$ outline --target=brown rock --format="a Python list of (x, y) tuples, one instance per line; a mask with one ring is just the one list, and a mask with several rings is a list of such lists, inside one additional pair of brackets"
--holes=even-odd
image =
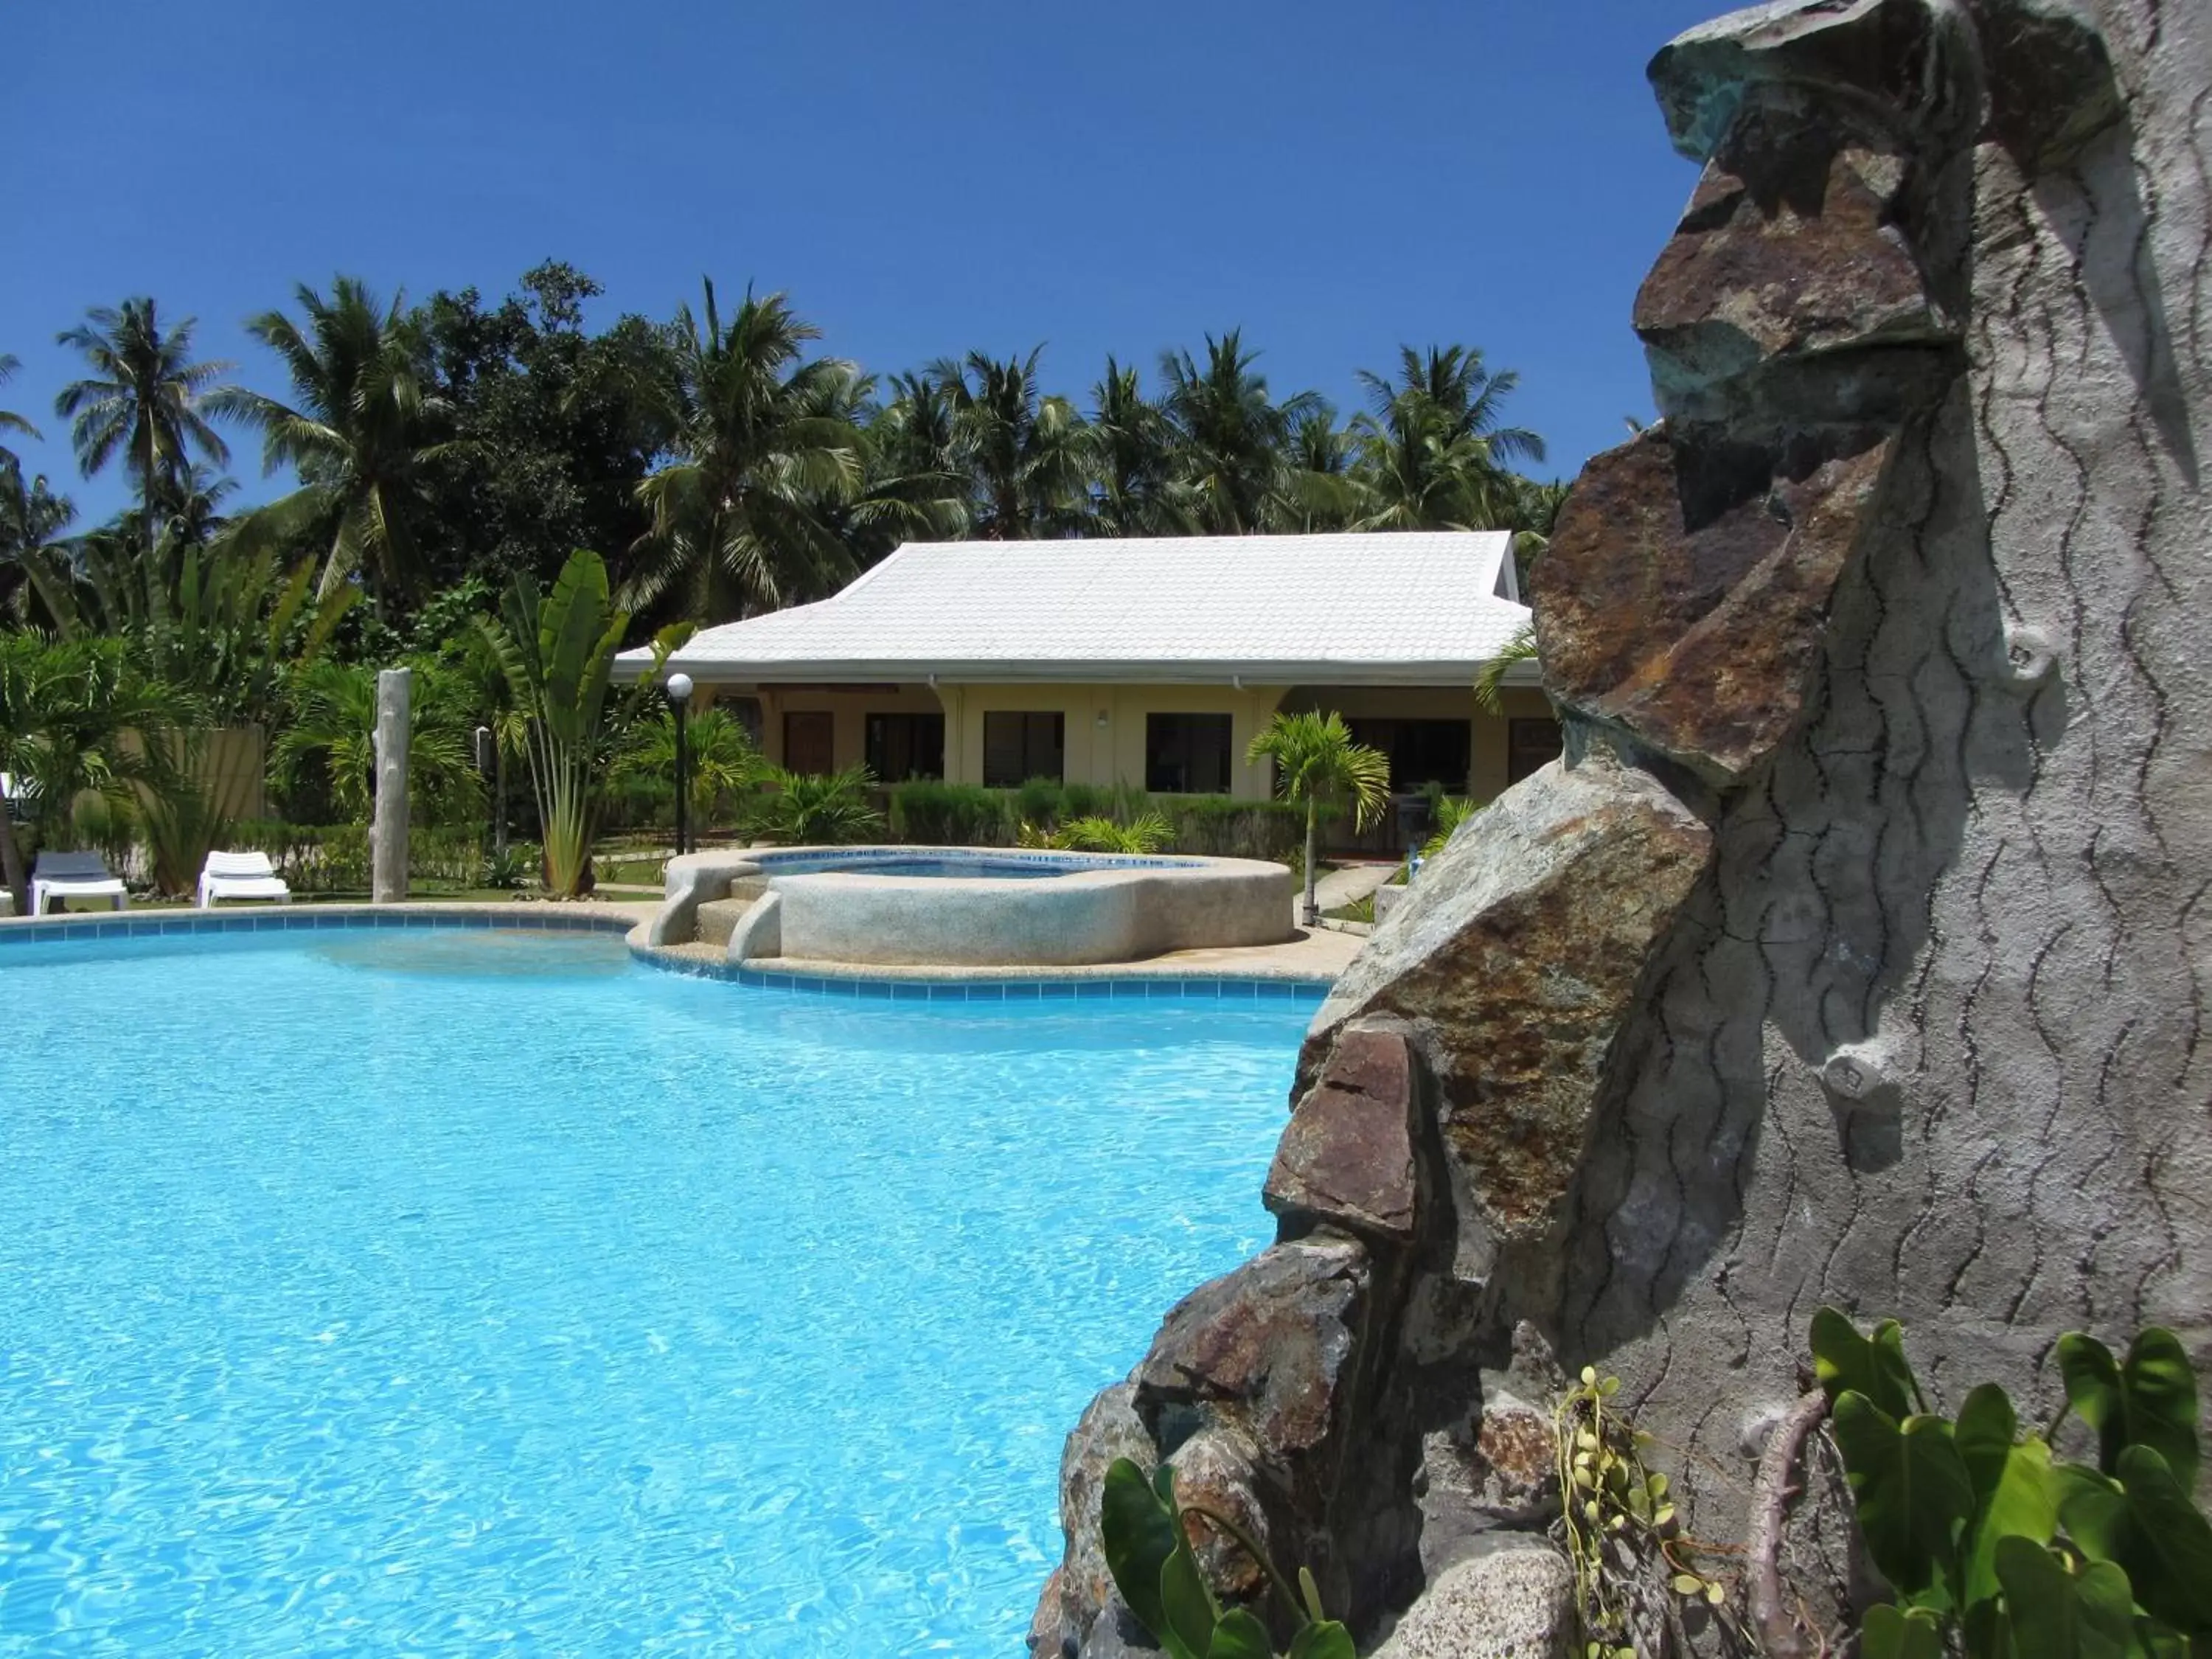
[(1295, 1458), (1321, 1445), (1336, 1420), (1340, 1388), (1352, 1359), (1358, 1310), (1369, 1283), (1369, 1266), (1364, 1248), (1351, 1241), (1320, 1237), (1274, 1246), (1230, 1273), (1200, 1286), (1170, 1313), (1137, 1374), (1136, 1410), (1151, 1425), (1198, 1407), (1245, 1431), (1263, 1456)]
[(1569, 708), (1626, 729), (1642, 742), (1725, 788), (1770, 757), (1796, 727), (1838, 581), (1877, 511), (1876, 495), (1895, 440), (1875, 430), (1828, 432), (1777, 452), (1693, 431), (1679, 438), (1662, 425), (1590, 461), (1569, 496), (1534, 580), (1537, 632), (1547, 690)]
[[(1102, 1391), (1085, 1411), (1065, 1443), (1060, 1473), (1060, 1510), (1066, 1543), (1062, 1564), (1048, 1584), (1032, 1633), (1045, 1628), (1048, 1604), (1056, 1599), (1062, 1608), (1062, 1627), (1079, 1645), (1114, 1589), (1100, 1535), (1100, 1503), (1105, 1471), (1116, 1458), (1127, 1456), (1149, 1474), (1158, 1462), (1154, 1443), (1133, 1410), (1134, 1385), (1124, 1381)], [(1035, 1649), (1041, 1655), (1054, 1650)]]
[(1329, 1221), (1398, 1243), (1412, 1241), (1416, 1231), (1416, 1185), (1412, 1136), (1413, 1079), (1411, 1054), (1403, 1036), (1392, 1031), (1353, 1030), (1341, 1033), (1316, 1082), (1300, 1101), (1278, 1146), (1262, 1196), (1268, 1210), (1304, 1228)]
[(1510, 1395), (1500, 1394), (1487, 1400), (1476, 1433), (1471, 1462), (1476, 1504), (1502, 1518), (1520, 1519), (1542, 1513), (1556, 1502), (1558, 1443), (1552, 1415)]
[(1771, 360), (1873, 345), (1948, 340), (1954, 331), (1939, 313), (1897, 220), (1909, 164), (1893, 142), (1844, 135), (1835, 122), (1794, 106), (1769, 102), (1743, 110), (1702, 177), (1681, 222), (1638, 294), (1632, 321), (1649, 353), (1661, 407), (1677, 414), (1683, 394), (1748, 373)]
[(1712, 842), (1708, 827), (1647, 775), (1593, 756), (1570, 771), (1556, 762), (1499, 799), (1469, 830), (1455, 836), (1333, 988), (1308, 1039), (1305, 1064), (1316, 1068), (1345, 1025), (1376, 1014), (1426, 1024), (1449, 1036), (1446, 1071), (1437, 1077), (1444, 1150), (1453, 1173), (1463, 1275), (1486, 1278), (1493, 1244), (1547, 1237), (1582, 1158), (1608, 1056), (1646, 959), (1707, 866)]
[(1039, 1597), (1025, 1644), (1034, 1659), (1072, 1659), (1080, 1650), (1081, 1636), (1072, 1630), (1063, 1595), (1064, 1569), (1055, 1568), (1047, 1579)]
[(1928, 129), (1962, 118), (1960, 91), (1948, 74), (1942, 33), (1947, 26), (1925, 0), (1798, 0), (1798, 3), (1763, 4), (1730, 14), (1682, 33), (1655, 55), (1647, 71), (1676, 149), (1697, 161), (1705, 161), (1721, 143), (1747, 94), (1760, 88), (1815, 88), (1843, 93), (1859, 109), (1881, 108), (1900, 125)]
[[(1234, 1430), (1216, 1426), (1203, 1430), (1177, 1448), (1172, 1459), (1178, 1503), (1190, 1509), (1225, 1516), (1263, 1548), (1269, 1547), (1269, 1525), (1257, 1492), (1256, 1455), (1250, 1443)], [(1186, 1529), (1202, 1571), (1217, 1592), (1230, 1599), (1249, 1602), (1265, 1595), (1268, 1582), (1263, 1568), (1237, 1543), (1226, 1528), (1211, 1522), (1204, 1513), (1185, 1513)]]

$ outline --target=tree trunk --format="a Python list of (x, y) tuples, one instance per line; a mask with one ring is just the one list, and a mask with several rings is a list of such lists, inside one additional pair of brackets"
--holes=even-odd
[(503, 860), (508, 850), (507, 773), (503, 742), (495, 741), (495, 811), (494, 848), (495, 856)]
[(22, 854), (4, 803), (0, 803), (0, 872), (12, 896), (15, 915), (27, 916), (29, 913), (28, 875), (23, 865)]
[(372, 865), (372, 902), (382, 904), (403, 902), (408, 892), (409, 766), (411, 671), (404, 668), (379, 671), (375, 740), (375, 777), (371, 844)]
[(1310, 927), (1317, 918), (1317, 868), (1316, 859), (1317, 800), (1309, 798), (1304, 847), (1304, 922)]

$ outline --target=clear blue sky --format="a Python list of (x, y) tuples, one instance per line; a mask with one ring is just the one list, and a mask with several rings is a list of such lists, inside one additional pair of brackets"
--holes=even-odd
[[(21, 0), (8, 8), (9, 94), (0, 101), (0, 181), (9, 248), (0, 262), (0, 347), (25, 362), (0, 399), (42, 425), (47, 442), (10, 441), (98, 519), (121, 503), (122, 479), (79, 480), (50, 399), (74, 368), (52, 338), (91, 305), (150, 292), (173, 316), (197, 315), (201, 355), (234, 359), (246, 384), (284, 390), (241, 320), (343, 270), (416, 297), (471, 284), (496, 297), (539, 259), (563, 258), (605, 285), (595, 323), (628, 309), (665, 317), (709, 274), (721, 289), (782, 289), (826, 331), (822, 349), (884, 373), (975, 347), (1001, 355), (1044, 343), (1047, 383), (1082, 400), (1109, 349), (1151, 371), (1159, 349), (1240, 325), (1278, 392), (1314, 386), (1350, 411), (1358, 367), (1387, 368), (1399, 343), (1469, 342), (1523, 377), (1512, 413), (1548, 439), (1558, 473), (1623, 438), (1622, 416), (1649, 414), (1649, 388), (1627, 309), (1695, 178), (1668, 146), (1642, 69), (1670, 33), (1724, 8), (1705, 0), (1477, 0), (1355, 6), (1297, 0), (1124, 0), (1111, 5), (876, 0), (768, 6), (743, 0), (385, 0), (373, 7), (296, 0)], [(232, 463), (251, 500), (263, 494), (257, 448), (241, 438)]]

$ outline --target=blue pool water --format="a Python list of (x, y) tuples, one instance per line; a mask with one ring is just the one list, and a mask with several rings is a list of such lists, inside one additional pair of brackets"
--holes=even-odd
[(934, 850), (923, 853), (868, 850), (859, 852), (763, 854), (757, 856), (768, 875), (836, 873), (935, 878), (1051, 878), (1092, 870), (1133, 867), (1176, 867), (1190, 861), (1147, 856), (1042, 853), (1003, 854), (964, 850)]
[(605, 938), (347, 931), (21, 949), (0, 955), (11, 1034), (0, 1088), (0, 1655), (471, 1655), (1018, 1656), (1036, 1590), (1058, 1555), (1054, 1470), (1063, 1437), (1092, 1391), (1127, 1370), (1171, 1300), (1271, 1235), (1257, 1195), (1309, 1006), (1246, 1002), (861, 1003), (653, 973)]
[(765, 866), (771, 875), (832, 873), (935, 878), (975, 878), (1041, 879), (1066, 876), (1082, 867), (1073, 863), (998, 858), (981, 854), (965, 858), (927, 857), (887, 855), (878, 858), (777, 860)]

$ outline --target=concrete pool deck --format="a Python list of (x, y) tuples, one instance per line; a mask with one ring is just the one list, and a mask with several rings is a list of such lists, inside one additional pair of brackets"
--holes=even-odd
[[(1322, 984), (1334, 981), (1364, 944), (1359, 937), (1325, 930), (1301, 931), (1292, 939), (1275, 945), (1193, 949), (1123, 962), (1053, 965), (893, 965), (781, 957), (763, 959), (749, 965), (781, 976), (924, 982), (1009, 982), (1151, 979), (1165, 981), (1219, 977)], [(634, 933), (630, 944), (635, 953), (690, 972), (735, 972), (722, 946), (700, 944), (653, 945)]]

